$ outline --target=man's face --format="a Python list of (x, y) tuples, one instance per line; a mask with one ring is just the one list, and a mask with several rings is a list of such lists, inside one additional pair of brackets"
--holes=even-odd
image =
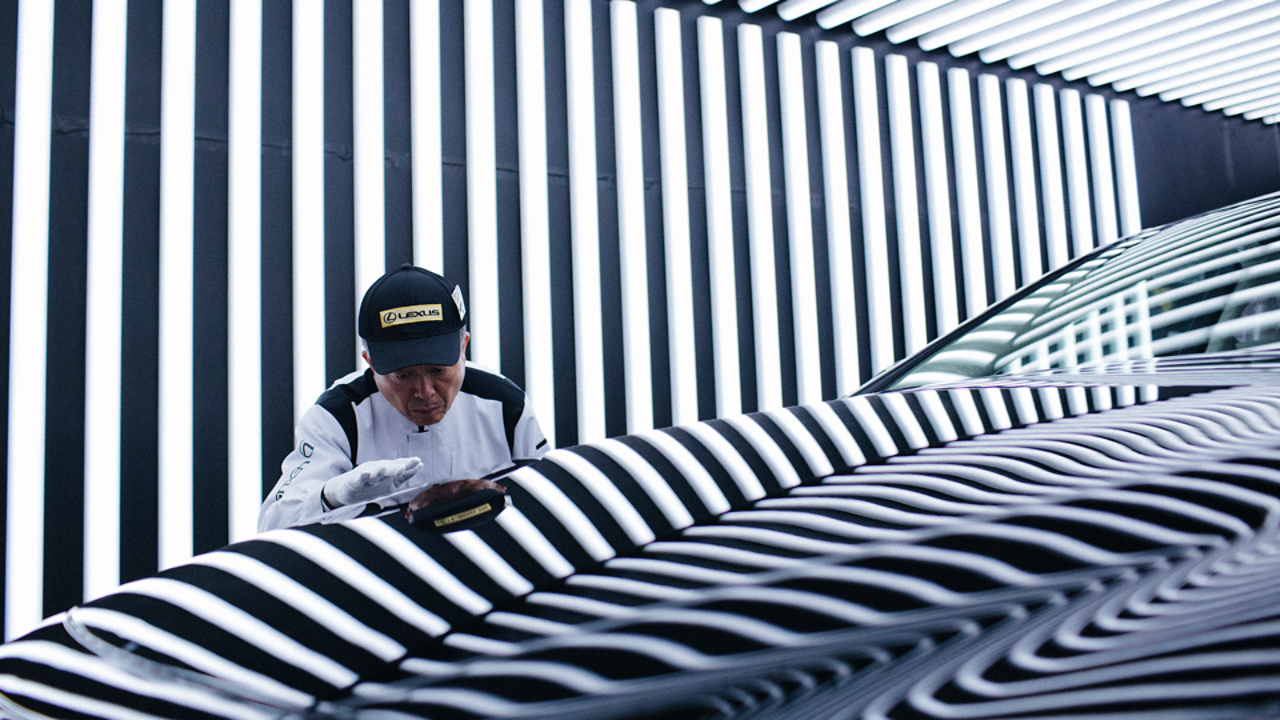
[[(412, 365), (382, 376), (374, 371), (375, 385), (391, 405), (413, 423), (419, 426), (432, 425), (441, 421), (449, 410), (460, 389), (465, 373), (465, 357), (463, 353), (470, 336), (466, 334), (461, 344), (458, 362), (453, 365)], [(369, 354), (363, 353), (367, 363)]]

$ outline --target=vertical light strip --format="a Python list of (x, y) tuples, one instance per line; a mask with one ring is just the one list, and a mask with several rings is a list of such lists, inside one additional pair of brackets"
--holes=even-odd
[(500, 335), (497, 236), (496, 135), (494, 74), (494, 48), (492, 6), (491, 0), (464, 0), (465, 92), (466, 126), (469, 295), (468, 302), (471, 334), (470, 357), (481, 364), (494, 369), (500, 368)]
[(723, 32), (721, 19), (711, 16), (702, 16), (697, 19), (704, 168), (707, 211), (707, 234), (716, 396), (716, 417), (727, 417), (741, 413), (741, 389), (732, 205)]
[(438, 273), (443, 271), (442, 144), (441, 129), (440, 52), (439, 8), (437, 2), (411, 2), (410, 7), (411, 118), (413, 250), (414, 263)]
[(1094, 208), (1099, 245), (1108, 243), (1118, 238), (1115, 189), (1111, 157), (1110, 136), (1105, 100), (1101, 95), (1090, 94), (1085, 99), (1087, 128), (1094, 195)]
[(647, 237), (644, 206), (644, 188), (639, 71), (638, 31), (635, 4), (629, 0), (612, 0), (610, 4), (612, 33), (616, 160), (617, 165), (619, 241), (620, 245), (627, 427), (628, 433), (649, 429), (653, 426), (647, 279)]
[(978, 77), (978, 90), (983, 143), (989, 226), (995, 300), (999, 301), (1011, 294), (1016, 288), (1008, 190), (1008, 177), (1004, 135), (1004, 117), (1000, 93), (1000, 82), (996, 76), (987, 74)]
[(517, 100), (518, 107), (520, 212), (521, 222), (525, 389), (548, 440), (554, 448), (555, 413), (551, 313), (551, 282), (545, 86), (545, 66), (543, 40), (542, 3), (538, 0), (516, 0)]
[(682, 54), (679, 11), (661, 7), (654, 11), (665, 258), (672, 420), (675, 426), (698, 421), (695, 341), (692, 311), (693, 301), (688, 196), (688, 183)]
[[(385, 271), (385, 212), (383, 58), (383, 19), (381, 2), (355, 2), (352, 7), (353, 77), (353, 110), (354, 242), (355, 302), (357, 308), (366, 289)], [(468, 146), (469, 176), (478, 163)], [(478, 303), (472, 302), (470, 306), (473, 318)], [(468, 131), (467, 135), (470, 146), (472, 133)], [(491, 340), (486, 336), (480, 346)], [(473, 353), (477, 344), (472, 341)]]
[(1136, 233), (1142, 229), (1138, 189), (1138, 181), (1129, 103), (1120, 99), (1114, 99), (1110, 102), (1111, 116), (1111, 130), (1114, 149), (1119, 210), (1120, 234), (1126, 236)]
[(195, 5), (186, 0), (164, 0), (161, 83), (161, 127), (159, 289), (158, 528), (159, 566), (165, 569), (192, 556), (193, 509), (192, 471), (193, 431), (193, 330), (191, 322), (194, 310), (194, 145), (196, 29)]
[(24, 0), (18, 14), (14, 132), (14, 154), (11, 287), (9, 407), (7, 474), (5, 595), (5, 639), (12, 639), (34, 628), (43, 616), (44, 513), (48, 263), (49, 246), (51, 114), (54, 5), (42, 0)]
[(294, 0), (293, 11), (292, 215), (293, 281), (293, 374), (295, 423), (326, 387), (325, 332), (301, 332), (306, 326), (322, 327), (325, 304), (324, 219), (324, 149), (323, 0)]
[(831, 293), (837, 397), (855, 391), (860, 383), (860, 373), (857, 342), (858, 334), (849, 196), (844, 106), (839, 50), (836, 42), (820, 41), (815, 44), (820, 132), (822, 143), (828, 254)]
[(852, 51), (853, 85), (856, 140), (858, 155), (869, 323), (872, 375), (894, 363), (892, 303), (888, 274), (889, 267), (881, 150), (878, 95), (876, 85), (874, 52), (868, 47), (854, 47)]
[(1010, 137), (1010, 151), (1013, 170), (1014, 196), (1021, 275), (1019, 286), (1032, 282), (1043, 274), (1039, 227), (1040, 217), (1036, 194), (1035, 161), (1029, 103), (1026, 82), (1019, 78), (1010, 78), (1005, 85), (1008, 98), (1008, 122)]
[(1047, 84), (1037, 84), (1033, 90), (1036, 124), (1036, 138), (1039, 156), (1042, 199), (1049, 270), (1054, 270), (1064, 265), (1069, 257), (1065, 206), (1063, 192), (1061, 155), (1057, 116), (1055, 89)]
[(87, 601), (114, 589), (119, 584), (122, 336), (124, 121), (127, 0), (94, 0), (92, 25), (87, 245), (84, 466), (84, 530), (83, 593)]
[(742, 105), (743, 133), (754, 325), (758, 410), (778, 409), (782, 404), (780, 349), (775, 274), (769, 147), (762, 33), (758, 25), (740, 24), (738, 28), (739, 64)]
[(987, 306), (986, 278), (976, 155), (976, 144), (974, 132), (970, 81), (968, 71), (961, 68), (950, 68), (948, 72), (948, 80), (952, 141), (956, 179), (957, 207), (961, 251), (965, 306), (965, 318), (974, 317)]
[(811, 404), (822, 400), (822, 390), (812, 226), (804, 87), (800, 37), (793, 33), (779, 33), (776, 37), (777, 45), (785, 193), (787, 213), (798, 403)]
[(1079, 92), (1072, 89), (1063, 89), (1060, 94), (1064, 150), (1066, 161), (1067, 198), (1069, 211), (1073, 257), (1082, 255), (1093, 247), (1092, 219), (1089, 195), (1089, 184), (1084, 136), (1084, 126)]
[(262, 495), (261, 338), (261, 231), (262, 0), (232, 0), (230, 7), (228, 165), (228, 539), (230, 543), (253, 536)]
[(938, 336), (948, 333), (959, 325), (949, 186), (939, 69), (934, 62), (917, 63), (917, 77), (930, 242), (933, 271), (935, 316)]
[(563, 444), (605, 439), (605, 422), (601, 295), (600, 280), (597, 171), (591, 0), (565, 0), (566, 81), (568, 134), (570, 207), (574, 301), (574, 332), (578, 433), (577, 438), (560, 438)]
[(902, 311), (905, 353), (911, 355), (922, 349), (928, 340), (928, 333), (924, 293), (924, 278), (919, 221), (918, 192), (908, 63), (904, 56), (893, 54), (885, 57), (886, 87), (890, 128), (891, 163), (893, 176), (900, 284), (900, 300)]

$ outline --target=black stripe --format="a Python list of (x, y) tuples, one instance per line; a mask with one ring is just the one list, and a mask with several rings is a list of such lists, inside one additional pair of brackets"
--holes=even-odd
[(503, 376), (473, 367), (467, 367), (461, 391), (483, 399), (501, 401), (503, 408), (503, 419), (509, 451), (514, 457), (514, 448), (516, 427), (524, 411), (526, 399), (524, 393), (515, 383)]
[(355, 412), (355, 406), (361, 403), (377, 391), (372, 369), (367, 369), (364, 374), (352, 382), (334, 386), (322, 394), (316, 403), (326, 410), (339, 422), (349, 442), (351, 462), (353, 466), (357, 464), (358, 440)]

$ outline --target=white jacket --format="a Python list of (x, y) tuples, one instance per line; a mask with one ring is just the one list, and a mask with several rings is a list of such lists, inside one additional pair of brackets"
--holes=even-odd
[(362, 503), (326, 511), (319, 496), (326, 481), (364, 462), (417, 456), (424, 464), (404, 489), (371, 503), (384, 508), (407, 502), (426, 486), (457, 479), (480, 478), (544, 455), (549, 448), (525, 393), (507, 378), (468, 364), (460, 391), (442, 421), (421, 429), (392, 406), (376, 387), (371, 371), (353, 373), (336, 381), (303, 416), (295, 430), (295, 447), (282, 463), (282, 477), (264, 501), (258, 521), (258, 532), (321, 521), (329, 522), (354, 518), (374, 509)]

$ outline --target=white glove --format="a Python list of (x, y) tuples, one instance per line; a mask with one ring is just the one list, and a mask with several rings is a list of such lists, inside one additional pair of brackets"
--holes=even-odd
[(367, 501), (390, 494), (402, 488), (422, 466), (422, 462), (418, 456), (398, 459), (372, 461), (363, 463), (351, 470), (327, 481), (322, 489), (322, 502), (330, 509)]

